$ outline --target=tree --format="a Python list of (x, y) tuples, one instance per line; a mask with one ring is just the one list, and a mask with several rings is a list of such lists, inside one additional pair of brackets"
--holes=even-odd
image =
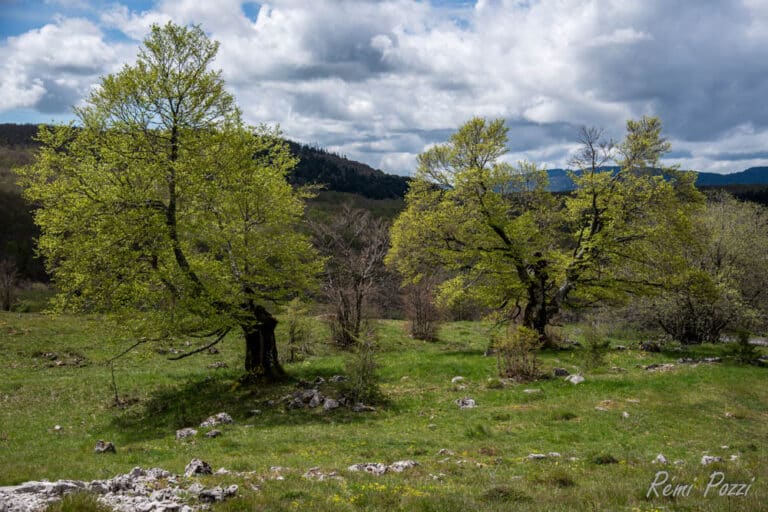
[(212, 340), (204, 349), (220, 341), (235, 327), (245, 334), (245, 369), (252, 378), (271, 380), (284, 374), (277, 357), (274, 330), (276, 322), (267, 305), (289, 299), (311, 285), (321, 265), (307, 238), (295, 229), (303, 214), (303, 197), (288, 185), (285, 175), (297, 164), (275, 129), (246, 127), (219, 73), (209, 69), (219, 45), (209, 40), (200, 27), (182, 27), (171, 23), (153, 26), (134, 65), (126, 65), (119, 73), (107, 76), (75, 112), (81, 126), (40, 127), (39, 141), (43, 144), (34, 163), (19, 172), (26, 196), (38, 205), (36, 221), (43, 230), (38, 244), (59, 289), (57, 306), (75, 310), (116, 312), (136, 330), (162, 337), (178, 333)]
[(389, 243), (388, 225), (381, 219), (374, 218), (368, 211), (355, 209), (346, 204), (328, 223), (312, 222), (311, 227), (315, 244), (321, 254), (328, 258), (321, 290), (334, 309), (331, 324), (333, 340), (342, 348), (349, 348), (355, 344), (360, 335), (365, 303), (379, 284), (385, 273), (383, 262)]
[(695, 243), (689, 244), (685, 252), (686, 268), (672, 281), (672, 285), (650, 305), (653, 315), (667, 334), (684, 344), (694, 344), (719, 341), (724, 329), (752, 331), (765, 327), (768, 310), (768, 254), (756, 248), (768, 247), (768, 209), (757, 204), (739, 201), (721, 191), (710, 198), (705, 209), (694, 217), (696, 232)]
[[(419, 166), (406, 198), (406, 208), (392, 228), (392, 248), (387, 257), (409, 281), (419, 280), (422, 268), (444, 267), (454, 276), (441, 286), (440, 296), (442, 303), (471, 296), (502, 311), (507, 319), (516, 319), (545, 337), (545, 328), (565, 306), (582, 306), (620, 299), (627, 294), (644, 292), (663, 285), (662, 272), (678, 265), (674, 256), (681, 245), (675, 242), (689, 236), (689, 214), (701, 200), (693, 184), (695, 176), (672, 169), (658, 170), (660, 158), (670, 147), (660, 134), (661, 123), (655, 117), (628, 122), (626, 139), (618, 146), (603, 141), (599, 129), (583, 129), (581, 136), (582, 149), (574, 158), (579, 168), (571, 174), (577, 189), (567, 196), (557, 196), (547, 191), (547, 172), (525, 162), (514, 167), (500, 160), (506, 152), (507, 132), (503, 120), (487, 121), (476, 117), (465, 124), (444, 144), (433, 147), (419, 156)], [(618, 169), (603, 168), (607, 162), (616, 162)]]

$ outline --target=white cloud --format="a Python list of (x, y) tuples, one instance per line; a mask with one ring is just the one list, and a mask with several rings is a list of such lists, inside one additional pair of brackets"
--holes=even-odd
[[(241, 0), (159, 0), (153, 9), (139, 13), (116, 3), (99, 14), (100, 27), (116, 29), (139, 41), (153, 22), (200, 23), (221, 45), (217, 63), (249, 122), (280, 123), (287, 137), (319, 144), (392, 171), (412, 171), (416, 153), (445, 137), (471, 116), (505, 117), (510, 124), (512, 158), (531, 158), (555, 166), (564, 166), (579, 124), (598, 125), (620, 139), (626, 119), (658, 113), (680, 154), (692, 154), (681, 161), (716, 169), (739, 169), (748, 154), (758, 154), (768, 125), (768, 11), (759, 0), (736, 0), (673, 5), (661, 0), (630, 2), (619, 0), (487, 0), (446, 6), (408, 0), (276, 0), (262, 4), (254, 20), (245, 15)], [(61, 19), (41, 29), (7, 41), (2, 48), (4, 75), (0, 80), (0, 109), (39, 105), (70, 92), (87, 90), (86, 83), (121, 62), (132, 60), (136, 47), (107, 44), (94, 22)], [(739, 126), (751, 126), (755, 135), (737, 134)]]

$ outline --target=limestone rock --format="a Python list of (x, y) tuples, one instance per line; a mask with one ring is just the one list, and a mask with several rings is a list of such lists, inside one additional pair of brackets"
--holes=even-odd
[(468, 409), (477, 407), (476, 401), (474, 399), (467, 397), (463, 397), (465, 398), (457, 399), (455, 402), (457, 406), (461, 409)]
[(383, 474), (388, 471), (388, 466), (381, 463), (361, 463), (350, 466), (348, 468), (349, 471), (357, 472), (357, 471), (370, 473), (378, 476)]
[(189, 477), (199, 475), (209, 475), (213, 473), (211, 466), (206, 462), (199, 459), (194, 459), (185, 467), (184, 476)]
[(569, 371), (564, 368), (561, 368), (557, 367), (553, 369), (553, 372), (554, 376), (559, 377), (565, 377), (570, 375)]
[(338, 400), (331, 398), (325, 398), (324, 402), (323, 403), (323, 409), (327, 411), (336, 409), (340, 407), (340, 404)]
[(116, 453), (116, 449), (113, 443), (108, 441), (98, 440), (93, 451), (98, 454), (111, 452), (112, 453)]
[(233, 424), (234, 422), (233, 418), (229, 414), (222, 412), (215, 415), (209, 417), (204, 421), (200, 424), (200, 428), (208, 428), (222, 424)]
[(415, 467), (419, 465), (416, 461), (410, 460), (403, 460), (394, 462), (388, 466), (388, 470), (395, 472), (401, 472), (408, 469)]
[(585, 381), (585, 378), (581, 375), (576, 374), (574, 375), (570, 375), (564, 379), (568, 382), (575, 385), (579, 384)]
[(184, 428), (176, 431), (176, 439), (183, 439), (189, 437), (191, 437), (197, 435), (198, 431), (192, 428)]
[(210, 431), (205, 434), (206, 437), (211, 438), (219, 437), (222, 433), (220, 430), (216, 429)]
[(705, 466), (714, 463), (723, 461), (722, 460), (722, 458), (718, 456), (714, 456), (704, 455), (701, 460), (701, 464)]
[(668, 463), (668, 461), (664, 455), (662, 454), (658, 454), (652, 463), (657, 464), (662, 464), (664, 465)]

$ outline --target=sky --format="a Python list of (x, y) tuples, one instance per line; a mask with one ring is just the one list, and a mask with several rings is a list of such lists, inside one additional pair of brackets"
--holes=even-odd
[(137, 50), (152, 23), (199, 24), (221, 47), (215, 63), (250, 124), (279, 124), (286, 138), (319, 146), (394, 174), (413, 174), (417, 154), (442, 141), (471, 117), (504, 118), (509, 126), (509, 162), (527, 160), (549, 168), (566, 167), (581, 126), (598, 126), (617, 141), (623, 137), (626, 121), (646, 115), (659, 115), (673, 149), (664, 163), (701, 171), (725, 173), (768, 164), (768, 0), (277, 0), (270, 2), (235, 0), (0, 0), (0, 122), (26, 123), (62, 122), (74, 119), (72, 110), (104, 76), (134, 62)]

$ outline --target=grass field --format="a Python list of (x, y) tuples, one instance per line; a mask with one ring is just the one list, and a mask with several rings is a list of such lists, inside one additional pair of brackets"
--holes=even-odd
[[(463, 510), (766, 510), (768, 494), (768, 369), (731, 363), (677, 365), (669, 371), (646, 371), (639, 366), (673, 361), (681, 357), (727, 355), (727, 346), (702, 346), (682, 352), (648, 354), (634, 349), (610, 352), (604, 367), (584, 373), (587, 382), (574, 386), (559, 378), (499, 388), (495, 358), (482, 356), (490, 335), (482, 323), (461, 322), (444, 325), (437, 343), (415, 342), (404, 335), (401, 321), (378, 322), (381, 387), (388, 400), (374, 412), (292, 410), (265, 404), (297, 389), (294, 381), (266, 388), (239, 385), (242, 340), (233, 336), (220, 345), (220, 353), (171, 362), (153, 346), (143, 345), (115, 363), (114, 377), (124, 408), (115, 407), (110, 367), (102, 363), (132, 343), (103, 318), (1, 313), (0, 320), (0, 486), (31, 480), (108, 478), (136, 467), (161, 467), (178, 474), (194, 456), (233, 471), (254, 471), (250, 476), (211, 476), (206, 481), (240, 485), (240, 496), (217, 506), (214, 510)], [(346, 357), (317, 342), (317, 356), (285, 366), (297, 381), (343, 373)], [(237, 423), (224, 426), (222, 437), (175, 440), (175, 429), (197, 425), (208, 416), (223, 411), (232, 415)], [(407, 471), (378, 476), (348, 472), (346, 467), (359, 462), (390, 462), (413, 458), (420, 465)], [(646, 498), (659, 470), (667, 471), (674, 483), (692, 485), (689, 496)], [(563, 367), (573, 372), (583, 367), (578, 349), (543, 353), (544, 368)], [(719, 487), (703, 495), (715, 470), (729, 483), (752, 483), (747, 496), (719, 496)], [(311, 467), (340, 472), (341, 480), (311, 481), (301, 476)], [(117, 454), (93, 454), (98, 439), (114, 441)], [(478, 407), (460, 411), (453, 400), (474, 397)], [(722, 457), (723, 461), (705, 467), (699, 462), (704, 454)], [(561, 456), (529, 461), (528, 454), (558, 452)], [(273, 479), (270, 466), (284, 466), (284, 480)], [(638, 340), (614, 338), (613, 343), (634, 347)], [(651, 463), (660, 452), (671, 462), (665, 466)], [(319, 390), (333, 397), (332, 384), (323, 384)], [(216, 360), (228, 364), (226, 369), (207, 367)], [(465, 390), (450, 381), (462, 375)], [(187, 348), (181, 339), (173, 347)]]

